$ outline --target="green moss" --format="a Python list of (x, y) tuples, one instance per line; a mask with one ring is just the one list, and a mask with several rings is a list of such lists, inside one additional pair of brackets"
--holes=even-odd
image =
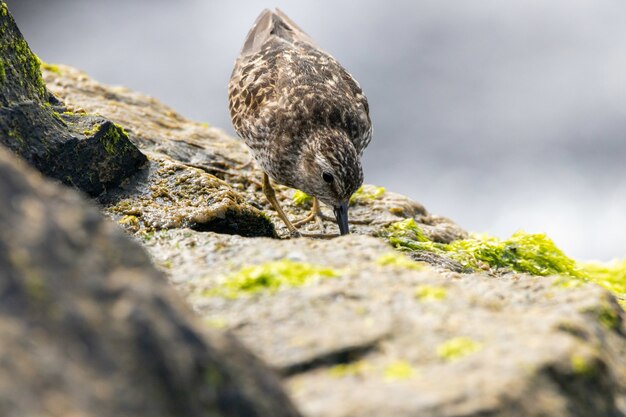
[(384, 195), (385, 191), (385, 188), (372, 185), (363, 185), (351, 196), (349, 201), (351, 205), (358, 204), (363, 204), (369, 201), (377, 199)]
[(339, 276), (339, 272), (333, 269), (302, 262), (297, 262), (285, 259), (285, 260), (268, 262), (258, 265), (247, 266), (228, 276), (218, 288), (209, 291), (206, 295), (218, 295), (233, 298), (264, 292), (273, 293), (282, 288), (300, 286), (315, 280), (335, 277)]
[(372, 367), (368, 362), (364, 360), (354, 362), (345, 364), (339, 364), (332, 367), (328, 371), (331, 377), (336, 378), (343, 378), (356, 376), (360, 376), (364, 375), (370, 371)]
[(8, 8), (5, 2), (0, 2), (0, 15), (3, 17), (7, 16), (8, 12)]
[[(351, 197), (349, 202), (351, 205), (358, 204), (362, 204), (368, 201), (380, 198), (385, 192), (385, 188), (372, 185), (363, 185)], [(312, 196), (309, 195), (300, 190), (296, 190), (293, 199), (294, 204), (298, 206), (303, 206), (312, 201)]]
[(457, 337), (448, 340), (437, 347), (436, 351), (438, 356), (444, 360), (451, 361), (465, 357), (481, 350), (483, 345), (467, 337)]
[(6, 71), (4, 66), (4, 62), (0, 57), (0, 84), (3, 84), (6, 78)]
[(41, 67), (46, 70), (60, 75), (61, 73), (61, 71), (58, 65), (50, 64), (42, 61), (41, 63)]
[(297, 189), (292, 199), (295, 205), (300, 206), (304, 206), (304, 205), (309, 203), (312, 201), (312, 197), (302, 191), (298, 190)]
[(626, 260), (617, 260), (612, 262), (606, 263), (590, 262), (578, 264), (584, 275), (591, 281), (609, 290), (615, 294), (618, 299), (621, 306), (626, 310)]
[(558, 276), (553, 280), (552, 285), (555, 287), (567, 289), (574, 288), (578, 288), (585, 284), (586, 280), (581, 277), (562, 276)]
[[(552, 285), (564, 288), (576, 288), (587, 282), (595, 283), (611, 291), (617, 298), (621, 306), (626, 310), (626, 260), (617, 260), (609, 263), (589, 262), (576, 262), (567, 256), (544, 234), (529, 234), (519, 230), (509, 238), (503, 240), (483, 235), (475, 235), (468, 239), (454, 241), (449, 244), (432, 242), (412, 218), (391, 224), (382, 234), (395, 248), (404, 251), (428, 251), (455, 260), (469, 269), (478, 270), (486, 269), (495, 270), (503, 268), (539, 276), (558, 275)], [(605, 315), (604, 321), (608, 326), (613, 319)]]
[(393, 362), (386, 367), (384, 371), (384, 376), (385, 380), (390, 381), (404, 380), (412, 378), (416, 373), (414, 369), (410, 363), (406, 361), (402, 360), (397, 361)]
[(63, 119), (61, 114), (55, 111), (52, 111), (51, 113), (54, 118), (58, 121), (64, 125), (67, 125), (64, 119)]
[(14, 139), (23, 146), (25, 143), (25, 141), (20, 132), (14, 129), (12, 129), (8, 131), (8, 136), (13, 139)]
[(113, 125), (105, 132), (103, 136), (99, 139), (103, 146), (106, 152), (110, 154), (115, 154), (118, 147), (118, 142), (121, 140), (124, 133), (117, 125)]
[(571, 368), (574, 374), (588, 378), (593, 377), (598, 373), (598, 369), (595, 363), (584, 356), (575, 354), (570, 357)]
[(432, 243), (419, 227), (417, 225), (413, 219), (407, 219), (402, 221), (396, 222), (386, 228), (385, 235), (390, 241), (393, 239), (392, 243), (398, 246), (413, 249), (412, 245), (416, 242), (421, 243)]
[(95, 135), (100, 129), (102, 125), (97, 123), (96, 123), (89, 129), (84, 129), (82, 133), (86, 136), (89, 137)]
[(228, 327), (228, 322), (222, 317), (209, 317), (204, 319), (204, 322), (208, 327), (216, 329), (224, 329)]
[(1, 12), (3, 19), (3, 24), (1, 29), (2, 41), (0, 44), (0, 57), (2, 57), (0, 75), (0, 79), (4, 82), (7, 76), (6, 72), (11, 71), (10, 77), (16, 80), (22, 87), (26, 89), (29, 95), (33, 95), (43, 99), (45, 95), (45, 85), (41, 76), (40, 65), (40, 61), (36, 55), (31, 51), (26, 41), (16, 33), (5, 34), (5, 31), (10, 28), (9, 23), (12, 19), (7, 16), (8, 12), (6, 6), (6, 4), (2, 3)]
[(610, 330), (615, 330), (619, 328), (621, 323), (620, 317), (618, 313), (607, 300), (600, 305), (589, 308), (582, 311), (584, 313), (589, 313), (595, 315), (598, 321), (605, 327)]
[(419, 262), (414, 261), (402, 254), (397, 252), (390, 252), (380, 256), (376, 261), (377, 264), (383, 266), (387, 266), (415, 270), (421, 270), (424, 268), (424, 264)]
[(41, 62), (37, 56), (31, 51), (26, 41), (22, 37), (13, 43), (13, 48), (16, 54), (16, 57), (23, 69), (23, 73), (32, 84), (33, 92), (41, 98), (45, 97), (45, 86), (41, 74), (40, 66)]
[(421, 285), (416, 288), (415, 295), (416, 298), (421, 301), (439, 301), (445, 299), (447, 295), (447, 291), (445, 287), (437, 286)]
[(119, 125), (121, 124), (114, 123), (114, 125), (123, 135), (128, 136), (129, 136), (128, 133), (123, 126)]
[(457, 240), (447, 244), (432, 242), (417, 225), (412, 218), (392, 224), (383, 234), (392, 245), (401, 250), (416, 251), (429, 251), (452, 259), (467, 267), (475, 270), (488, 268), (493, 269), (507, 268), (519, 272), (542, 276), (557, 274), (575, 277), (583, 277), (573, 260), (568, 257), (544, 234), (529, 234), (522, 231), (517, 232), (507, 239), (503, 240), (482, 235), (476, 235), (468, 239)]

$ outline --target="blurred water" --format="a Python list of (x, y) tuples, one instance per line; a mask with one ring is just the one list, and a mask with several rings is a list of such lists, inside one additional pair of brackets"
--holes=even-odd
[(223, 1), (190, 0), (178, 2), (166, 1), (5, 0), (34, 51), (45, 61), (69, 64), (84, 70), (101, 82), (123, 85), (153, 95), (189, 117), (208, 122), (232, 132), (227, 111), (226, 87), (233, 63), (248, 29), (262, 8), (278, 5), (354, 74), (369, 97), (375, 137), (365, 156), (366, 181), (409, 195), (435, 213), (448, 216), (469, 230), (486, 232), (505, 237), (520, 228), (534, 232), (546, 232), (570, 255), (582, 259), (621, 257), (626, 254), (626, 132), (626, 3), (615, 0), (516, 0), (300, 1), (275, 0), (273, 4), (255, 0)]

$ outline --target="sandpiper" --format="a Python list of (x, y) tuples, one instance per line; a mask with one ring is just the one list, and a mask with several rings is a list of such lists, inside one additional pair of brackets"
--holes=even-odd
[[(367, 99), (356, 81), (334, 58), (315, 45), (311, 38), (280, 10), (271, 11), (266, 9), (259, 16), (248, 34), (231, 76), (228, 89), (230, 114), (234, 128), (250, 149), (253, 157), (263, 170), (263, 191), (271, 204), (292, 234), (299, 235), (296, 227), (314, 218), (319, 209), (318, 200), (332, 207), (342, 236), (349, 233), (348, 206), (350, 196), (361, 186), (363, 179), (361, 156), (371, 139), (372, 130)], [(312, 213), (303, 221), (292, 223), (281, 209), (269, 179), (277, 183), (298, 189), (314, 197)]]

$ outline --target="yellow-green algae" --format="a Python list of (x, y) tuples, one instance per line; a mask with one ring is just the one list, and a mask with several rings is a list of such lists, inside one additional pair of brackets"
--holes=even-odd
[(216, 329), (224, 329), (228, 327), (228, 323), (226, 319), (222, 317), (208, 317), (204, 319), (204, 322), (208, 327)]
[(582, 313), (589, 313), (595, 316), (601, 324), (605, 327), (610, 330), (615, 330), (619, 328), (621, 323), (621, 319), (618, 313), (609, 302), (608, 300), (604, 300), (601, 304), (597, 305), (581, 310)]
[(423, 301), (441, 301), (447, 297), (447, 291), (445, 287), (439, 286), (421, 285), (416, 288), (415, 292), (415, 296), (418, 300)]
[[(407, 251), (429, 251), (452, 259), (471, 269), (494, 269), (507, 268), (513, 271), (539, 276), (556, 275), (560, 276), (554, 282), (555, 286), (567, 288), (577, 287), (586, 282), (590, 282), (600, 285), (613, 293), (617, 298), (620, 305), (626, 310), (626, 260), (615, 260), (609, 263), (591, 262), (577, 262), (565, 255), (546, 234), (530, 234), (519, 230), (509, 238), (504, 240), (484, 235), (474, 235), (468, 239), (458, 240), (445, 244), (431, 241), (412, 218), (391, 225), (382, 233), (396, 249)], [(602, 320), (607, 323), (612, 320), (606, 319)]]
[(593, 282), (607, 289), (616, 295), (621, 306), (626, 310), (626, 260), (615, 260), (609, 263), (589, 262), (582, 262), (578, 264), (584, 276)]
[(336, 277), (340, 275), (338, 271), (330, 268), (309, 263), (292, 261), (287, 259), (267, 262), (257, 265), (246, 266), (228, 276), (218, 288), (208, 291), (205, 295), (217, 295), (232, 298), (236, 298), (263, 292), (273, 293), (282, 288), (301, 286), (316, 280)]
[(443, 359), (449, 361), (453, 361), (465, 357), (481, 350), (483, 346), (482, 344), (467, 337), (456, 337), (446, 341), (437, 347), (436, 351), (438, 356)]
[(544, 234), (530, 234), (519, 230), (509, 238), (504, 240), (483, 235), (475, 235), (467, 239), (457, 240), (448, 244), (432, 242), (417, 225), (413, 219), (408, 219), (388, 226), (384, 234), (392, 245), (401, 250), (413, 250), (433, 252), (450, 258), (471, 269), (491, 269), (508, 268), (514, 271), (542, 276), (551, 275), (565, 275), (573, 277), (583, 277), (581, 272), (574, 261), (568, 257)]
[[(104, 133), (99, 139), (100, 143), (102, 144), (106, 152), (110, 154), (115, 154), (117, 145), (120, 140), (124, 139), (128, 136), (123, 127), (117, 124), (113, 124), (108, 127)], [(97, 125), (97, 123), (92, 130), (83, 132), (87, 136), (94, 134), (102, 130), (102, 129), (106, 124)], [(119, 150), (123, 153), (132, 150), (132, 146), (128, 140)], [(95, 127), (95, 132), (92, 131)]]
[(312, 197), (302, 191), (298, 190), (297, 189), (292, 199), (295, 205), (299, 206), (303, 206), (308, 203), (312, 201)]
[(388, 381), (406, 380), (411, 378), (417, 373), (413, 367), (408, 361), (402, 360), (397, 360), (387, 365), (384, 371), (384, 379)]
[(592, 360), (582, 355), (578, 354), (573, 354), (570, 358), (570, 363), (574, 374), (579, 375), (585, 377), (591, 377), (595, 376), (598, 372), (597, 364)]
[(343, 364), (338, 364), (332, 367), (328, 371), (331, 377), (338, 378), (361, 376), (371, 371), (372, 367), (370, 363), (365, 360), (360, 360), (355, 362)]
[[(379, 199), (385, 192), (385, 188), (372, 185), (363, 185), (351, 196), (349, 201), (350, 205), (361, 203), (365, 203), (370, 200)], [(308, 203), (312, 200), (313, 197), (300, 190), (296, 190), (292, 199), (295, 205), (302, 206)]]
[(361, 203), (365, 203), (370, 200), (379, 199), (385, 192), (385, 188), (372, 185), (363, 185), (351, 196), (349, 201), (351, 205)]
[(58, 65), (51, 64), (41, 61), (41, 67), (46, 70), (57, 74), (61, 74), (61, 71)]
[(415, 270), (422, 270), (425, 266), (423, 263), (415, 261), (400, 253), (396, 252), (391, 252), (381, 255), (376, 261), (377, 265), (386, 266)]

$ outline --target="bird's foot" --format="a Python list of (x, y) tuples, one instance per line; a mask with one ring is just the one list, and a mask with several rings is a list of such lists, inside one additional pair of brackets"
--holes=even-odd
[(313, 199), (312, 206), (310, 213), (304, 218), (293, 222), (293, 225), (297, 228), (312, 221), (318, 221), (321, 214), (318, 199), (314, 197)]
[(338, 234), (328, 234), (322, 233), (318, 234), (314, 233), (300, 233), (300, 236), (303, 237), (318, 239), (331, 239), (341, 236)]
[[(371, 219), (349, 219), (348, 222), (349, 224), (358, 225), (368, 225), (372, 223), (374, 221)], [(322, 220), (334, 222), (336, 221), (336, 219), (332, 217), (325, 214), (320, 210), (319, 214), (319, 218)]]

